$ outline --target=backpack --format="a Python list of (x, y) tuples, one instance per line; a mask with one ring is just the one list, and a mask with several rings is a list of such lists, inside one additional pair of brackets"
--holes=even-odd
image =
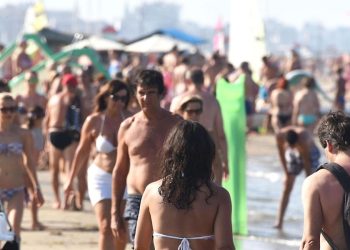
[(80, 137), (80, 130), (83, 122), (81, 108), (81, 102), (80, 98), (77, 94), (72, 100), (67, 109), (66, 114), (66, 122), (65, 126), (66, 130), (70, 133), (71, 137), (75, 139), (73, 140), (79, 141)]
[(326, 163), (319, 167), (319, 169), (325, 169), (329, 171), (336, 177), (338, 181), (342, 186), (344, 190), (343, 205), (343, 225), (345, 237), (347, 245), (347, 248), (350, 249), (350, 177), (349, 175), (342, 167), (335, 163)]
[(66, 128), (79, 131), (81, 127), (82, 122), (81, 105), (81, 101), (79, 96), (77, 94), (71, 101), (67, 109), (66, 114)]

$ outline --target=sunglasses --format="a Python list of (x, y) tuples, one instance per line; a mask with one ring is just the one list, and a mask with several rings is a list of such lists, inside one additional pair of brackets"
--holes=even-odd
[(17, 112), (18, 109), (17, 106), (14, 106), (10, 107), (1, 107), (0, 110), (1, 113), (12, 113)]
[(201, 114), (203, 110), (201, 109), (188, 109), (183, 111), (191, 115), (192, 114), (196, 114), (197, 115)]
[(127, 96), (126, 95), (120, 96), (115, 94), (111, 94), (110, 97), (113, 101), (117, 102), (118, 101), (122, 101), (120, 102), (126, 103), (127, 99)]

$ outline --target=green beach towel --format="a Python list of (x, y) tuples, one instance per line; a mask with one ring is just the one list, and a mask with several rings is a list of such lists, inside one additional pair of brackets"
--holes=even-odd
[(245, 150), (246, 130), (245, 96), (244, 89), (245, 76), (241, 75), (234, 83), (230, 83), (223, 79), (218, 80), (216, 87), (216, 96), (220, 105), (222, 113), (225, 133), (227, 142), (229, 169), (229, 178), (223, 182), (223, 186), (228, 190), (231, 196), (232, 204), (232, 221), (234, 234), (247, 235), (248, 231), (247, 226), (246, 184), (246, 154)]

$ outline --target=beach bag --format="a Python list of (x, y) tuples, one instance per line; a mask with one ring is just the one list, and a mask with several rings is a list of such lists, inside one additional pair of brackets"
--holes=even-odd
[(12, 228), (8, 220), (5, 210), (1, 201), (0, 199), (0, 241), (6, 241), (5, 245), (2, 248), (2, 250), (19, 250), (19, 245), (15, 239), (15, 236), (12, 230)]
[(343, 205), (343, 225), (345, 237), (347, 245), (347, 248), (350, 249), (350, 177), (349, 175), (342, 167), (335, 163), (327, 163), (322, 165), (319, 169), (325, 169), (329, 171), (336, 177), (338, 181), (342, 186), (344, 190)]

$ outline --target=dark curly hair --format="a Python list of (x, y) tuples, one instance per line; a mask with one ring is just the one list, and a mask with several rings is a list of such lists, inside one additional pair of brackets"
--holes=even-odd
[(164, 144), (161, 164), (162, 170), (162, 183), (158, 190), (160, 195), (163, 197), (163, 202), (172, 204), (178, 209), (190, 209), (192, 203), (196, 198), (197, 192), (202, 185), (208, 186), (209, 193), (206, 198), (206, 203), (213, 194), (213, 190), (211, 185), (212, 175), (212, 163), (215, 156), (215, 145), (209, 134), (203, 126), (196, 122), (188, 121), (185, 120), (178, 123), (171, 131)]
[(331, 112), (321, 119), (320, 124), (318, 128), (318, 136), (321, 144), (324, 149), (327, 145), (327, 141), (331, 143), (336, 150), (345, 151), (350, 149), (350, 117), (345, 115), (342, 111), (337, 111), (335, 112)]
[(104, 85), (101, 88), (95, 99), (95, 106), (94, 111), (96, 112), (100, 112), (104, 111), (107, 107), (107, 103), (106, 98), (113, 94), (114, 94), (124, 89), (126, 90), (127, 94), (127, 99), (125, 103), (125, 108), (127, 107), (130, 99), (130, 90), (127, 84), (122, 81), (123, 80), (118, 79), (114, 79), (114, 80), (109, 81)]

